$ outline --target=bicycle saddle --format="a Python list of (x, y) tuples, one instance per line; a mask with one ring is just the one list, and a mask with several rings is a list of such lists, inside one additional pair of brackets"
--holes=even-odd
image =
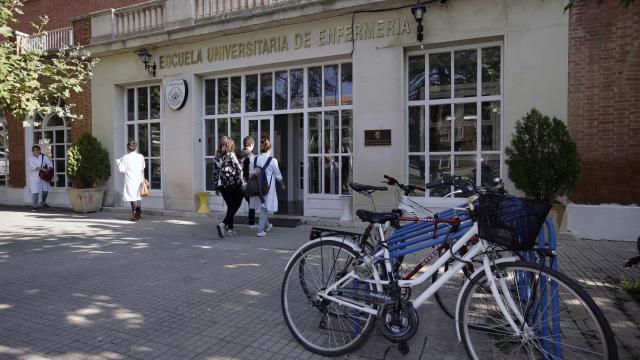
[(387, 186), (378, 186), (368, 185), (351, 182), (350, 184), (349, 184), (352, 189), (360, 193), (364, 192), (383, 191), (387, 190)]
[(369, 211), (361, 209), (356, 210), (356, 214), (361, 220), (365, 222), (376, 223), (384, 223), (388, 221), (392, 221), (397, 220), (399, 216), (397, 212), (379, 213)]

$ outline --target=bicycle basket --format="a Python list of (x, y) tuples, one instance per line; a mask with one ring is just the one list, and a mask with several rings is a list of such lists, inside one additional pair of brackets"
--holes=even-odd
[(479, 205), (477, 211), (478, 234), (481, 238), (509, 249), (517, 251), (528, 250), (533, 248), (540, 229), (546, 218), (551, 206), (550, 203), (529, 199), (518, 198), (502, 194), (491, 194), (482, 194), (479, 198)]

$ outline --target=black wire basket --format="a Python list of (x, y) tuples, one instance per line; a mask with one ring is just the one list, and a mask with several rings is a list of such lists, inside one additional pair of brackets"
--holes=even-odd
[(503, 194), (488, 193), (480, 195), (477, 211), (478, 235), (487, 241), (494, 243), (511, 250), (517, 251), (530, 250), (535, 246), (536, 239), (551, 207), (551, 203), (529, 199), (519, 198)]

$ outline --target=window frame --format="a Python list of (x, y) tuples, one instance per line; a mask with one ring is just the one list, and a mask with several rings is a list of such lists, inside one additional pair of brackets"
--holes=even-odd
[[(58, 179), (50, 189), (56, 191), (61, 191), (72, 186), (71, 181), (66, 173), (68, 166), (68, 148), (72, 145), (71, 134), (71, 120), (67, 118), (61, 118), (64, 124), (62, 125), (53, 126), (49, 125), (50, 120), (57, 114), (53, 112), (51, 112), (43, 116), (42, 114), (37, 114), (41, 119), (39, 126), (34, 126), (31, 133), (33, 145), (39, 145), (41, 148), (43, 153), (49, 157), (53, 164), (53, 167), (55, 172), (54, 179)], [(64, 155), (62, 158), (53, 156), (53, 145), (64, 145)], [(56, 142), (51, 142), (47, 144), (43, 143), (44, 134), (49, 131), (53, 132)], [(54, 132), (62, 130), (64, 140), (63, 142), (59, 142)], [(64, 160), (64, 170), (60, 171), (58, 166), (56, 166), (56, 162), (61, 160)], [(45, 146), (51, 147), (51, 156), (45, 153)], [(64, 101), (58, 97), (57, 106), (63, 106)], [(63, 186), (56, 186), (62, 175), (63, 179)], [(36, 142), (36, 137), (39, 132), (40, 134), (40, 140)], [(53, 137), (50, 141), (54, 141)]]
[[(342, 179), (342, 161), (344, 157), (353, 157), (353, 145), (354, 141), (353, 124), (354, 120), (353, 109), (354, 98), (353, 93), (353, 83), (354, 65), (351, 59), (343, 58), (330, 61), (316, 62), (304, 64), (297, 64), (272, 68), (257, 69), (250, 71), (239, 71), (224, 73), (208, 76), (202, 78), (202, 94), (203, 98), (201, 112), (202, 116), (201, 131), (203, 142), (201, 161), (201, 168), (203, 172), (201, 180), (201, 188), (209, 194), (215, 194), (215, 191), (207, 190), (207, 177), (211, 175), (207, 173), (207, 159), (215, 157), (215, 150), (213, 155), (207, 155), (207, 142), (206, 122), (212, 120), (239, 117), (241, 122), (241, 138), (243, 133), (244, 118), (277, 115), (303, 113), (304, 146), (304, 164), (305, 178), (304, 195), (306, 199), (323, 199), (332, 198), (339, 199), (340, 196), (353, 194), (349, 193), (330, 194), (309, 192), (309, 158), (307, 133), (308, 135), (308, 114), (318, 112), (339, 111), (340, 126), (342, 122), (342, 111), (351, 110), (351, 137), (352, 147), (350, 153), (334, 154), (340, 157), (340, 167), (339, 178)], [(218, 114), (218, 79), (241, 76), (241, 111), (237, 113)], [(337, 93), (338, 104), (331, 106), (324, 106), (324, 66), (338, 65), (337, 82), (338, 80)], [(308, 69), (312, 67), (321, 67), (321, 82), (322, 86), (321, 103), (320, 107), (308, 107)], [(276, 73), (287, 71), (287, 104), (286, 109), (276, 110)], [(257, 96), (256, 105), (257, 111), (246, 112), (246, 76), (257, 76)], [(302, 107), (292, 107), (292, 70), (302, 70), (302, 88), (303, 92)], [(271, 104), (271, 110), (261, 110), (261, 82), (263, 73), (271, 73), (272, 81)], [(342, 64), (350, 64), (351, 78), (350, 104), (343, 104), (342, 93)], [(215, 79), (216, 89), (215, 102), (215, 111), (207, 116), (206, 109), (206, 81)], [(216, 122), (216, 137), (213, 144), (214, 149), (217, 149), (219, 138)], [(321, 185), (324, 190), (324, 176), (321, 171)], [(342, 131), (339, 127), (339, 141), (341, 142)], [(241, 143), (236, 145), (237, 151), (241, 150)], [(351, 179), (353, 179), (353, 164), (351, 170)], [(320, 156), (320, 154), (313, 154), (313, 156)]]
[(0, 174), (0, 175), (4, 177), (0, 180), (0, 189), (8, 188), (9, 184), (10, 165), (9, 158), (9, 140), (7, 124), (7, 120), (4, 111), (0, 108), (0, 136), (3, 140), (0, 144), (0, 152), (2, 152), (4, 156), (4, 159), (0, 159), (0, 161), (4, 161), (4, 172)]
[[(429, 183), (431, 176), (430, 161), (433, 156), (449, 155), (449, 173), (455, 173), (456, 156), (463, 156), (475, 155), (476, 169), (481, 168), (481, 162), (483, 155), (493, 156), (498, 155), (499, 163), (498, 169), (501, 177), (503, 176), (504, 146), (504, 80), (505, 54), (504, 41), (493, 41), (479, 43), (411, 51), (406, 52), (405, 59), (403, 102), (405, 106), (405, 128), (406, 132), (405, 161), (405, 174), (404, 179), (407, 184), (410, 180), (410, 156), (424, 156), (424, 181)], [(475, 103), (476, 113), (476, 145), (474, 150), (455, 150), (456, 129), (455, 120), (450, 123), (449, 151), (430, 151), (430, 107), (436, 105), (450, 105), (451, 118), (455, 118), (456, 105)], [(455, 97), (456, 84), (455, 79), (455, 52), (463, 50), (476, 50), (476, 96), (470, 97)], [(430, 99), (429, 73), (430, 69), (429, 54), (450, 53), (450, 97), (443, 99)], [(490, 48), (498, 47), (500, 51), (500, 64), (499, 95), (482, 95), (482, 49)], [(497, 150), (482, 150), (482, 105), (489, 102), (498, 102), (500, 106), (500, 122), (498, 126), (500, 130), (500, 136)], [(424, 100), (409, 100), (409, 90), (411, 69), (409, 68), (410, 58), (420, 55), (424, 57)], [(421, 107), (424, 120), (424, 128), (421, 140), (424, 144), (424, 151), (410, 151), (409, 125), (411, 113), (410, 109), (414, 107)], [(416, 195), (415, 198), (425, 198), (434, 203), (441, 203), (448, 206), (453, 203), (460, 203), (460, 198), (447, 199), (437, 196), (431, 196), (428, 190), (424, 195)], [(481, 170), (476, 172), (475, 184), (481, 184)]]
[[(145, 164), (145, 178), (150, 182), (150, 188), (149, 190), (150, 196), (160, 196), (164, 193), (165, 180), (163, 168), (164, 161), (164, 149), (163, 120), (164, 116), (163, 97), (163, 87), (161, 83), (151, 83), (139, 85), (129, 86), (124, 88), (124, 111), (123, 124), (124, 144), (127, 144), (129, 138), (128, 133), (128, 126), (134, 125), (135, 140), (138, 144), (138, 153), (144, 156)], [(138, 89), (147, 88), (147, 119), (142, 120), (138, 118), (139, 108), (139, 104)], [(158, 156), (151, 156), (152, 152), (151, 124), (159, 124), (160, 130), (160, 147)], [(148, 137), (147, 141), (148, 153), (147, 157), (141, 153), (138, 127), (140, 124), (147, 125)], [(152, 160), (160, 160), (160, 188), (154, 188), (151, 176), (151, 164)], [(159, 110), (157, 119), (152, 119), (151, 100), (151, 87), (159, 87), (158, 96)], [(128, 108), (129, 90), (133, 90), (133, 94), (134, 101), (133, 105), (134, 111), (133, 120), (128, 120)]]

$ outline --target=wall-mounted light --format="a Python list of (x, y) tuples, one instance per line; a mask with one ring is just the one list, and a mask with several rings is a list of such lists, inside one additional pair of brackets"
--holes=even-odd
[(156, 66), (155, 62), (151, 65), (149, 65), (149, 64), (151, 60), (151, 55), (146, 48), (142, 48), (144, 49), (140, 49), (135, 52), (145, 66), (145, 70), (147, 71), (150, 76), (155, 77), (156, 75)]
[(425, 6), (421, 4), (420, 0), (416, 0), (416, 4), (411, 8), (411, 11), (417, 23), (418, 23), (417, 28), (417, 40), (418, 42), (422, 42), (423, 38), (423, 27), (422, 22), (424, 15), (426, 12), (426, 8)]

